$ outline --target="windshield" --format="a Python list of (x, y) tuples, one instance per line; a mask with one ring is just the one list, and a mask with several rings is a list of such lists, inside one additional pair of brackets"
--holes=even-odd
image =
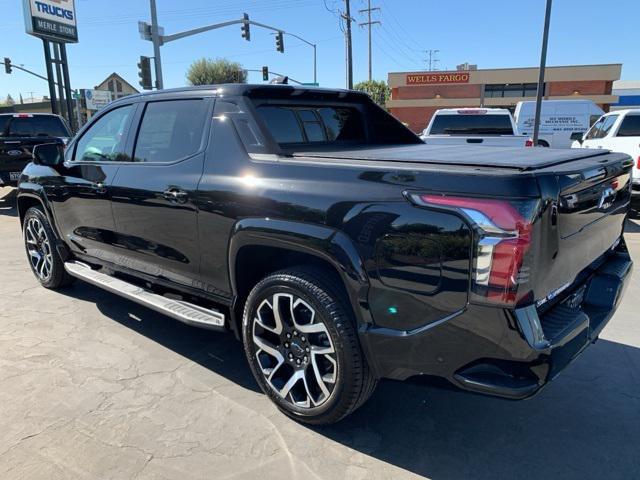
[(466, 114), (456, 115), (441, 114), (436, 116), (431, 127), (430, 134), (474, 134), (497, 135), (513, 135), (514, 133), (509, 115)]
[(9, 117), (8, 128), (6, 124), (2, 132), (2, 136), (19, 137), (69, 137), (70, 135), (65, 125), (59, 117), (46, 115), (35, 115), (33, 116), (17, 116)]

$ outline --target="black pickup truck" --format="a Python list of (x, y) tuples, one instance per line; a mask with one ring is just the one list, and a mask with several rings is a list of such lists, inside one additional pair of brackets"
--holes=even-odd
[(28, 260), (37, 278), (47, 289), (65, 286), (77, 277), (191, 325), (234, 332), (243, 342), (248, 362), (261, 389), (287, 414), (305, 423), (322, 424), (338, 421), (364, 403), (381, 377), (402, 380), (418, 375), (441, 376), (462, 389), (519, 400), (534, 395), (597, 337), (619, 304), (633, 265), (622, 237), (629, 206), (631, 158), (605, 151), (427, 145), (362, 93), (286, 86), (223, 85), (163, 91), (127, 97), (109, 105), (87, 124), (64, 150), (60, 144), (36, 146), (33, 162), (24, 170), (19, 184), (18, 203)]
[(71, 136), (68, 126), (63, 118), (57, 115), (34, 113), (9, 113), (0, 115), (0, 186), (16, 186), (22, 170), (32, 159), (32, 150), (35, 145), (48, 143), (55, 141), (67, 142)]

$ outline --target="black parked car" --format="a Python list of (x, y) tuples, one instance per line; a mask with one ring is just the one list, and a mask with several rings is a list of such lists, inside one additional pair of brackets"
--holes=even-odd
[(25, 166), (31, 161), (33, 146), (56, 141), (67, 142), (71, 136), (70, 130), (64, 119), (58, 115), (33, 113), (12, 113), (10, 114), (0, 114), (0, 186), (6, 185), (13, 186), (17, 185), (20, 175)]
[(336, 422), (364, 403), (380, 378), (404, 379), (423, 374), (439, 376), (466, 390), (516, 399), (532, 396), (551, 380), (598, 335), (617, 307), (633, 267), (622, 235), (629, 207), (631, 158), (607, 151), (428, 146), (362, 93), (283, 86), (225, 85), (165, 91), (127, 97), (109, 105), (87, 124), (64, 151), (61, 144), (39, 145), (19, 184), (18, 205), (30, 265), (43, 286), (57, 289), (79, 278), (192, 325), (233, 331), (242, 340), (251, 369), (262, 390), (289, 416), (315, 425)]

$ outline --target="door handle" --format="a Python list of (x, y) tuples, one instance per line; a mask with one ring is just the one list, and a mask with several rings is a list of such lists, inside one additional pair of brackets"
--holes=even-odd
[(186, 203), (188, 196), (187, 192), (177, 189), (174, 188), (166, 190), (163, 194), (163, 197), (167, 200), (171, 202), (180, 203)]

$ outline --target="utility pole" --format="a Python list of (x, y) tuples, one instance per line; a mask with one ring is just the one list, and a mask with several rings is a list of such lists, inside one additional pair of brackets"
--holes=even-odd
[(160, 49), (161, 43), (161, 38), (159, 33), (159, 29), (157, 15), (156, 0), (150, 0), (151, 20), (151, 40), (153, 44), (154, 54), (154, 60), (156, 79), (156, 88), (159, 90), (163, 89), (163, 80)]
[(346, 23), (345, 30), (346, 63), (346, 89), (353, 89), (353, 70), (352, 47), (352, 42), (351, 23), (353, 20), (350, 13), (350, 0), (345, 0), (345, 12), (342, 16)]
[(546, 0), (546, 6), (543, 35), (537, 90), (533, 137), (533, 145), (538, 146), (542, 99), (544, 92), (544, 86), (548, 38), (552, 4), (552, 0)]
[(426, 54), (427, 52), (428, 58), (427, 60), (428, 64), (428, 69), (429, 71), (433, 71), (435, 66), (439, 61), (438, 57), (437, 59), (437, 54), (441, 51), (437, 49), (430, 49), (425, 51)]
[(368, 8), (359, 10), (359, 13), (367, 12), (368, 20), (369, 21), (358, 24), (361, 26), (368, 26), (368, 80), (371, 81), (372, 79), (372, 26), (375, 24), (381, 24), (381, 21), (372, 21), (371, 16), (372, 11), (381, 9), (378, 7), (371, 7), (371, 0), (367, 0), (368, 2)]

